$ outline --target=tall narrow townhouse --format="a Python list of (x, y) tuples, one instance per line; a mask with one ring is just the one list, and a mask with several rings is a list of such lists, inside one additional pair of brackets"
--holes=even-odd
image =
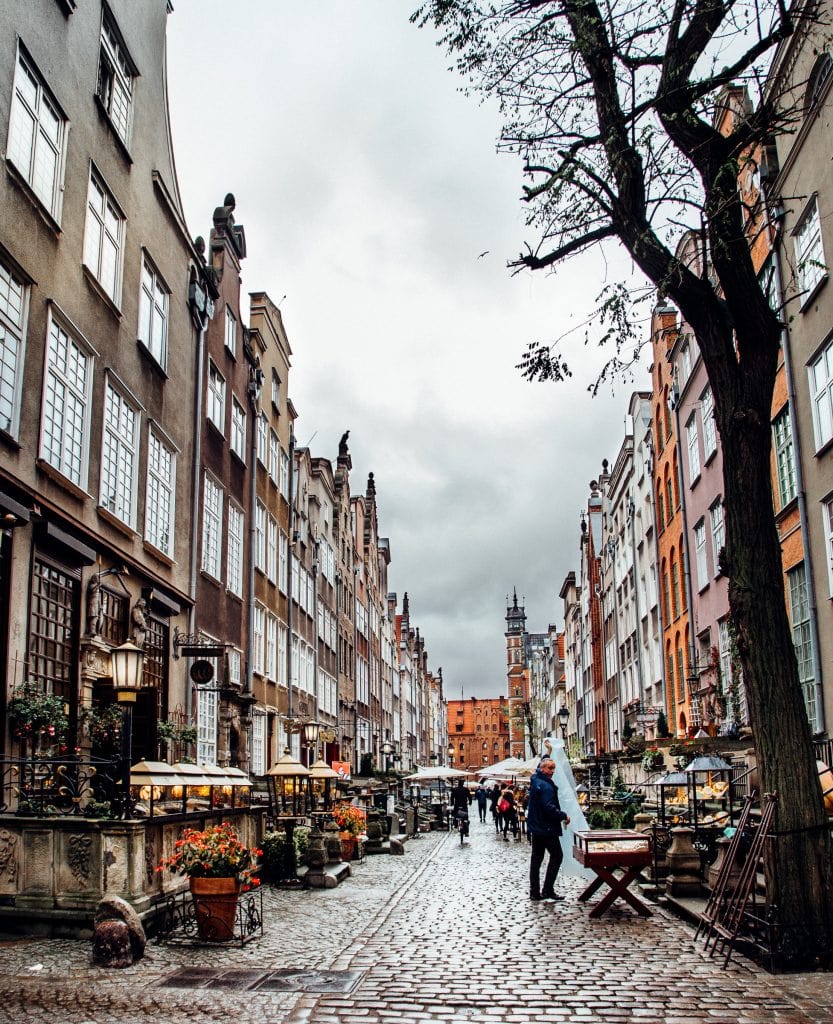
[(521, 758), (525, 757), (525, 709), (529, 701), (529, 681), (525, 656), (526, 618), (524, 605), (518, 605), (517, 590), (513, 590), (513, 604), (507, 607), (505, 619), (506, 625), (505, 637), (506, 647), (508, 710), (510, 737), (510, 755)]
[(371, 663), (371, 634), (370, 625), (371, 603), (370, 570), (365, 560), (365, 539), (366, 498), (361, 495), (352, 495), (351, 500), (351, 513), (353, 544), (356, 554), (354, 598), (356, 677), (355, 698), (355, 771), (368, 774), (372, 766), (373, 737), (371, 715), (370, 667)]
[[(585, 731), (584, 742), (586, 755), (593, 756), (604, 754), (609, 750), (608, 740), (602, 620), (601, 586), (602, 516), (602, 500), (598, 481), (592, 481), (586, 514), (582, 514), (580, 522), (581, 535), (580, 546), (581, 558), (579, 596), (581, 608), (582, 630), (581, 666)], [(606, 468), (602, 480), (603, 486)]]
[[(250, 522), (254, 524), (254, 569), (248, 580), (253, 585), (248, 616), (252, 657), (246, 660), (252, 676), (251, 743), (250, 771), (262, 776), (282, 753), (287, 741), (284, 724), (288, 716), (288, 685), (291, 649), (288, 642), (289, 620), (289, 460), (296, 412), (287, 392), (292, 353), (280, 311), (264, 291), (250, 294), (249, 343), (262, 371), (257, 404), (246, 408), (236, 395), (232, 397), (231, 449), (236, 458), (255, 467), (254, 506), (249, 508)], [(238, 512), (229, 514), (229, 527)]]
[(662, 654), (662, 630), (659, 606), (658, 569), (658, 546), (654, 512), (653, 477), (652, 395), (648, 392), (633, 392), (629, 405), (633, 442), (633, 471), (631, 493), (628, 501), (626, 537), (623, 542), (630, 546), (632, 563), (634, 567), (633, 611), (637, 625), (635, 658), (638, 681), (639, 708), (634, 726), (650, 740), (657, 738), (657, 723), (661, 712), (668, 718), (665, 703), (664, 664)]
[(338, 738), (338, 674), (337, 655), (338, 641), (336, 573), (336, 545), (334, 519), (336, 510), (334, 478), (331, 461), (322, 457), (312, 459), (312, 470), (310, 504), (313, 533), (314, 554), (312, 568), (314, 607), (313, 618), (316, 624), (315, 657), (315, 676), (317, 692), (315, 719), (320, 724), (319, 753), (328, 763), (341, 759)]
[[(833, 60), (827, 27), (801, 16), (794, 34), (777, 50), (767, 85), (767, 98), (796, 113), (794, 131), (775, 138), (778, 172), (767, 184), (771, 215), (777, 227), (777, 280), (788, 330), (784, 352), (784, 383), (791, 406), (792, 445), (797, 457), (792, 467), (783, 434), (785, 425), (776, 418), (776, 457), (781, 463), (779, 472), (787, 474), (800, 463), (801, 481), (795, 480), (795, 501), (804, 511), (803, 559), (787, 568), (787, 599), (807, 713), (813, 733), (828, 737), (833, 713), (833, 494), (833, 300), (828, 269), (833, 251), (833, 192), (829, 171), (829, 126), (833, 102), (831, 91)], [(792, 481), (786, 479), (784, 512), (790, 508)], [(831, 4), (821, 5), (827, 21), (831, 14)]]
[(691, 643), (687, 601), (684, 596), (685, 534), (680, 502), (679, 440), (673, 414), (675, 395), (674, 370), (668, 356), (680, 333), (675, 309), (659, 307), (654, 310), (651, 323), (654, 472), (654, 496), (658, 545), (661, 614), (663, 627), (663, 654), (665, 666), (666, 706), (669, 726), (674, 736), (688, 735), (691, 714), (686, 682), (691, 660)]
[(385, 725), (383, 713), (383, 621), (387, 613), (387, 569), (390, 558), (390, 547), (388, 539), (379, 536), (378, 510), (374, 474), (369, 472), (364, 502), (363, 531), (361, 538), (362, 561), (365, 569), (365, 592), (367, 609), (368, 690), (369, 751), (374, 765), (378, 767), (382, 764), (381, 750), (383, 743), (390, 738), (385, 735)]
[(356, 752), (357, 715), (356, 706), (356, 580), (358, 573), (358, 563), (353, 534), (353, 523), (350, 493), (350, 471), (353, 467), (348, 444), (349, 430), (344, 432), (339, 443), (334, 477), (333, 520), (336, 550), (336, 619), (338, 631), (337, 673), (338, 685), (338, 741), (341, 760), (357, 767)]
[(571, 570), (564, 579), (559, 594), (563, 607), (564, 633), (564, 697), (565, 705), (569, 713), (567, 721), (567, 742), (577, 744), (580, 751), (584, 752), (585, 720), (582, 674), (582, 623), (580, 595), (575, 571)]
[(249, 341), (241, 311), (241, 264), (246, 255), (245, 229), (234, 220), (235, 199), (228, 193), (222, 206), (215, 208), (209, 243), (209, 265), (220, 292), (206, 330), (202, 369), (202, 414), (197, 428), (200, 438), (200, 498), (194, 523), (199, 541), (199, 567), (195, 591), (196, 634), (186, 637), (179, 651), (214, 665), (213, 677), (193, 686), (192, 704), (198, 729), (198, 763), (249, 766), (248, 744), (251, 721), (251, 671), (246, 659), (253, 658), (252, 669), (262, 671), (256, 660), (259, 646), (250, 647), (249, 625), (251, 557), (249, 535), (254, 466), (253, 445), (257, 439), (255, 427), (262, 375)]
[(413, 660), (410, 639), (410, 614), (408, 593), (404, 592), (401, 612), (396, 614), (394, 621), (394, 633), (397, 650), (397, 659), (400, 695), (400, 747), (401, 767), (403, 771), (414, 770), (416, 765), (416, 737), (415, 722), (416, 716)]
[(316, 589), (314, 575), (316, 551), (314, 529), (314, 519), (316, 500), (313, 494), (313, 478), (312, 461), (308, 447), (296, 447), (294, 452), (293, 497), (291, 510), (290, 551), (291, 625), (288, 638), (291, 652), (291, 668), (287, 727), (290, 752), (306, 765), (315, 759), (315, 752), (307, 744), (307, 739), (299, 723), (316, 720), (318, 707), (316, 678), (317, 656)]
[(133, 758), (158, 757), (157, 724), (177, 708), (176, 724), (184, 725), (188, 690), (186, 664), (173, 658), (172, 636), (189, 628), (193, 425), (198, 376), (196, 355), (210, 295), (201, 255), (187, 233), (174, 165), (166, 95), (165, 40), (169, 4), (164, 0), (69, 3), (32, 0), (0, 6), (0, 150), (5, 156), (0, 192), (0, 754), (22, 754), (4, 716), (11, 693), (25, 683), (66, 702), (69, 724), (64, 746), (89, 751), (90, 735), (82, 726), (82, 709), (114, 702), (110, 651), (130, 639), (144, 650), (144, 684), (133, 714)]
[(392, 746), (392, 763), (397, 769), (401, 767), (403, 708), (403, 693), (400, 661), (399, 622), (397, 594), (390, 591), (387, 596), (388, 612), (387, 618), (390, 634), (389, 644), (390, 650), (390, 695), (391, 699), (390, 722), (390, 742)]

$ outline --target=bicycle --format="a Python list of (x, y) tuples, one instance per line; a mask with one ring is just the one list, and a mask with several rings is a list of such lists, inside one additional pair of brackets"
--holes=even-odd
[(462, 810), (456, 811), (457, 825), (460, 836), (460, 842), (462, 846), (464, 842), (469, 835), (469, 819), (467, 813)]

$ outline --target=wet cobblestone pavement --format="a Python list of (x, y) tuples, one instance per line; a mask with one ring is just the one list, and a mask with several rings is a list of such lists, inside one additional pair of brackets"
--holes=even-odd
[[(737, 956), (724, 971), (721, 958), (710, 959), (693, 940), (693, 928), (658, 906), (646, 920), (619, 903), (600, 921), (588, 918), (588, 906), (575, 900), (584, 885), (577, 879), (560, 880), (565, 903), (536, 905), (527, 900), (528, 845), (497, 840), (491, 825), (472, 824), (472, 841), (461, 847), (455, 834), (433, 833), (407, 843), (405, 857), (376, 856), (355, 867), (353, 876), (335, 890), (266, 890), (264, 935), (244, 945), (149, 944), (146, 958), (127, 970), (105, 970), (91, 965), (89, 941), (0, 939), (0, 1022), (63, 1024), (122, 1024), (126, 1021), (216, 1024), (421, 1024), (632, 1021), (642, 1024), (747, 1024), (772, 1020), (781, 1024), (833, 1024), (833, 976), (827, 974), (772, 976)], [(321, 991), (288, 991), (295, 970), (326, 972), (311, 980)], [(177, 981), (188, 968), (209, 968), (200, 987), (181, 987)]]

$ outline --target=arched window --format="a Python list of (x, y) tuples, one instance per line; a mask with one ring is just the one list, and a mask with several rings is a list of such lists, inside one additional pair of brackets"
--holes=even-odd
[(818, 57), (809, 77), (805, 93), (804, 104), (805, 115), (810, 113), (820, 101), (826, 91), (828, 83), (833, 73), (833, 58), (829, 53), (825, 52)]
[[(682, 587), (680, 595), (680, 603), (681, 611), (685, 612), (687, 608), (687, 601), (685, 587)], [(685, 577), (684, 571), (683, 552), (681, 547), (679, 555), (679, 578), (684, 579)]]
[(679, 575), (675, 551), (672, 547), (669, 557), (671, 568), (671, 607), (674, 620), (678, 617), (680, 610), (679, 587)]
[(662, 412), (660, 403), (658, 403), (656, 409), (656, 415), (655, 419), (657, 439), (657, 452), (661, 452), (664, 445), (663, 427)]
[(660, 532), (664, 527), (664, 501), (662, 487), (662, 481), (658, 478), (656, 484), (657, 506), (657, 525)]

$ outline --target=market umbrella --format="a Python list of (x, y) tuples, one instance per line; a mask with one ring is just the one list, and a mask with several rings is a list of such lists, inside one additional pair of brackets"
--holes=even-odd
[(435, 767), (419, 767), (416, 773), (405, 777), (405, 781), (417, 781), (464, 777), (470, 773), (445, 766), (437, 766)]

